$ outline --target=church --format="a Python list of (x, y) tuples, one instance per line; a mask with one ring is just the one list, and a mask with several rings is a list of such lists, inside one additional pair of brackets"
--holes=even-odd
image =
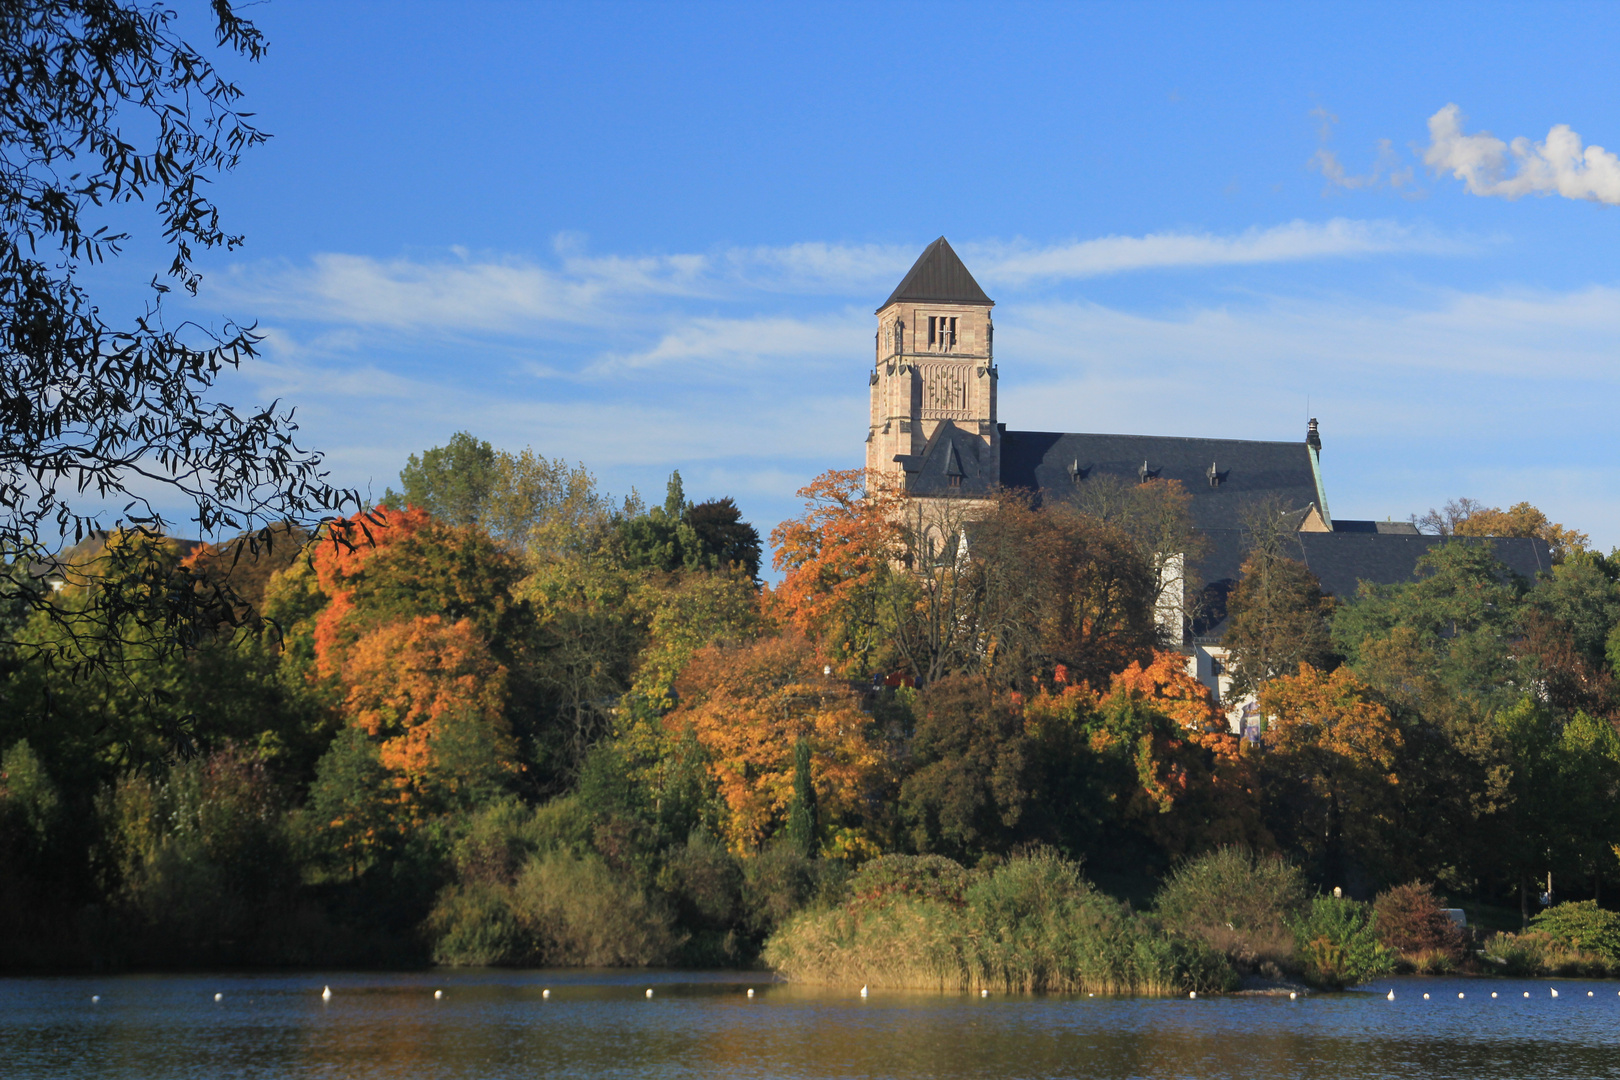
[[(1202, 599), (1200, 616), (1179, 629), (1189, 668), (1227, 707), (1236, 729), (1255, 711), (1229, 699), (1222, 665), (1225, 597), (1236, 583), (1246, 552), (1244, 523), (1261, 507), (1285, 507), (1299, 557), (1333, 596), (1353, 598), (1361, 581), (1383, 584), (1412, 580), (1419, 557), (1446, 538), (1422, 534), (1409, 522), (1334, 519), (1322, 473), (1323, 442), (1315, 418), (1299, 442), (1015, 430), (999, 420), (992, 301), (943, 236), (929, 245), (877, 312), (876, 357), (870, 376), (871, 411), (866, 446), (866, 469), (896, 477), (910, 496), (926, 499), (983, 497), (1004, 488), (1029, 490), (1040, 502), (1078, 502), (1085, 485), (1106, 476), (1139, 484), (1155, 478), (1178, 481), (1191, 497), (1192, 522), (1207, 540), (1205, 556), (1184, 571)], [(1548, 545), (1537, 538), (1483, 539), (1510, 570), (1529, 579), (1551, 567)]]

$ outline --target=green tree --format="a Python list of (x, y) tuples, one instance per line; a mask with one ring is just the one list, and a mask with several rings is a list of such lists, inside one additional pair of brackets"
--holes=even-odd
[(480, 523), (498, 481), (497, 455), (491, 444), (463, 431), (455, 433), (445, 446), (429, 449), (420, 456), (411, 454), (400, 474), (403, 492), (387, 489), (383, 502), (391, 508), (418, 507), (427, 511), (436, 519), (452, 526), (476, 525)]
[(621, 558), (626, 567), (632, 569), (648, 569), (672, 572), (685, 566), (688, 551), (697, 551), (697, 537), (685, 519), (691, 507), (685, 496), (680, 474), (675, 470), (668, 481), (664, 505), (650, 509), (645, 515), (622, 520), (618, 527), (618, 541)]
[(819, 847), (817, 832), (816, 798), (811, 773), (811, 747), (808, 739), (802, 737), (796, 742), (794, 753), (793, 798), (787, 821), (787, 836), (794, 848), (808, 857), (814, 857)]
[(1013, 844), (1030, 795), (1031, 751), (1022, 716), (1007, 696), (994, 694), (983, 680), (958, 677), (939, 681), (922, 691), (916, 709), (916, 730), (909, 749), (914, 768), (901, 784), (900, 807), (916, 850), (958, 856), (1006, 850)]
[(1408, 631), (1415, 647), (1425, 652), (1435, 680), (1453, 697), (1485, 708), (1509, 706), (1519, 698), (1525, 682), (1510, 645), (1518, 630), (1520, 613), (1529, 585), (1498, 562), (1489, 544), (1457, 540), (1431, 549), (1417, 563), (1417, 581), (1391, 585), (1362, 584), (1356, 598), (1336, 613), (1331, 630), (1335, 646), (1354, 665), (1361, 666), (1366, 643), (1385, 641), (1398, 628)]
[(695, 550), (686, 554), (686, 565), (690, 568), (726, 569), (732, 567), (741, 567), (749, 578), (757, 582), (761, 555), (761, 542), (758, 530), (742, 519), (741, 512), (729, 496), (692, 505), (686, 512), (685, 521), (690, 527), (695, 540)]
[(389, 774), (382, 764), (375, 744), (362, 730), (350, 727), (340, 731), (318, 764), (297, 824), (306, 858), (328, 873), (357, 880), (365, 871), (395, 850), (400, 840), (395, 793)]

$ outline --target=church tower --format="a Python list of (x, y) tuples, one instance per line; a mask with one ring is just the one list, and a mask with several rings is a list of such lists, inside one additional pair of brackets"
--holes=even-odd
[(871, 408), (866, 468), (904, 476), (907, 489), (918, 494), (946, 494), (950, 488), (965, 488), (962, 495), (993, 489), (999, 478), (1000, 435), (996, 423), (996, 372), (993, 359), (992, 300), (986, 295), (943, 236), (929, 245), (877, 313), (876, 362), (870, 377)]

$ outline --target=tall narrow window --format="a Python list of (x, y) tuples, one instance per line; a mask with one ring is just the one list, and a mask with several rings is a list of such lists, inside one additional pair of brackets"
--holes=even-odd
[(928, 319), (928, 335), (927, 342), (929, 347), (933, 348), (937, 343), (938, 324), (940, 320), (937, 317), (931, 316)]

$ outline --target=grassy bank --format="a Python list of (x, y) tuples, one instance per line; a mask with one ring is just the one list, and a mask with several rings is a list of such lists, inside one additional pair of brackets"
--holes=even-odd
[(1091, 888), (1074, 864), (1051, 853), (1014, 858), (989, 871), (973, 872), (938, 856), (887, 856), (866, 865), (850, 880), (847, 900), (837, 906), (806, 911), (789, 920), (767, 943), (763, 959), (788, 980), (818, 984), (866, 985), (893, 989), (1081, 992), (1162, 995), (1232, 988), (1237, 976), (1224, 956), (1198, 941), (1164, 932), (1153, 922)]

